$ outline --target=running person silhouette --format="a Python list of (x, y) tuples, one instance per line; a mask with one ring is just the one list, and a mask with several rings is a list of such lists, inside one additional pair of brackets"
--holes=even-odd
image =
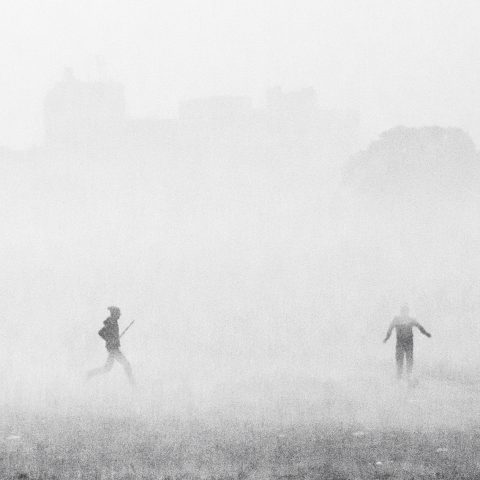
[(396, 331), (396, 336), (397, 340), (396, 345), (396, 356), (397, 378), (401, 378), (403, 373), (404, 361), (404, 357), (406, 361), (407, 378), (410, 378), (413, 367), (413, 327), (417, 327), (421, 333), (430, 338), (431, 334), (426, 331), (417, 321), (409, 316), (409, 307), (405, 304), (401, 309), (401, 314), (393, 319), (390, 325), (383, 343), (387, 342), (394, 328)]
[(133, 385), (134, 381), (131, 365), (120, 350), (120, 339), (118, 321), (121, 315), (121, 311), (117, 306), (112, 306), (107, 308), (110, 312), (110, 316), (104, 321), (104, 326), (98, 333), (105, 341), (108, 354), (107, 360), (104, 366), (90, 370), (87, 374), (87, 380), (97, 375), (108, 373), (112, 368), (115, 360), (120, 363), (123, 367), (130, 383)]

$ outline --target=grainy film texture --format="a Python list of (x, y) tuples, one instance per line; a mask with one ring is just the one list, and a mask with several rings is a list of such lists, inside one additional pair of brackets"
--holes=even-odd
[(57, 480), (261, 480), (480, 479), (480, 160), (479, 3), (474, 1), (418, 0), (220, 0), (4, 0), (0, 17), (0, 55), (3, 65), (0, 87), (0, 479)]

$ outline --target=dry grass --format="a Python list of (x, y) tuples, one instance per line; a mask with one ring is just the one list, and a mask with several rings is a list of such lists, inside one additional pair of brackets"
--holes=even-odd
[(360, 425), (321, 424), (283, 427), (234, 422), (181, 420), (170, 418), (154, 424), (145, 419), (133, 418), (96, 418), (86, 415), (73, 418), (19, 414), (4, 419), (0, 463), (0, 479), (108, 479), (217, 480), (276, 479), (280, 480), (367, 479), (480, 479), (480, 430), (459, 431), (438, 429), (424, 432), (411, 430), (366, 430)]

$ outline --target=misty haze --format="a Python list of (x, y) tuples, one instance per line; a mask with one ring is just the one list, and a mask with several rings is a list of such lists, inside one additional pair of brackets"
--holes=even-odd
[(477, 23), (480, 7), (474, 2), (368, 0), (203, 2), (47, 1), (9, 0), (0, 23), (0, 50), (6, 66), (0, 90), (0, 208), (2, 232), (0, 479), (318, 480), (323, 479), (480, 478), (480, 150)]

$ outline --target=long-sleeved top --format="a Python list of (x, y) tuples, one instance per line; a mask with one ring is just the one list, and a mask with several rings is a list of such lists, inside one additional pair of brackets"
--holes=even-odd
[(104, 321), (104, 326), (98, 333), (106, 342), (106, 346), (107, 350), (114, 350), (120, 348), (120, 342), (118, 321), (110, 317)]
[(388, 340), (394, 328), (396, 331), (397, 344), (408, 344), (413, 343), (413, 327), (417, 327), (421, 333), (429, 337), (431, 336), (415, 319), (408, 317), (395, 317), (392, 321), (387, 332), (386, 336), (385, 341)]

